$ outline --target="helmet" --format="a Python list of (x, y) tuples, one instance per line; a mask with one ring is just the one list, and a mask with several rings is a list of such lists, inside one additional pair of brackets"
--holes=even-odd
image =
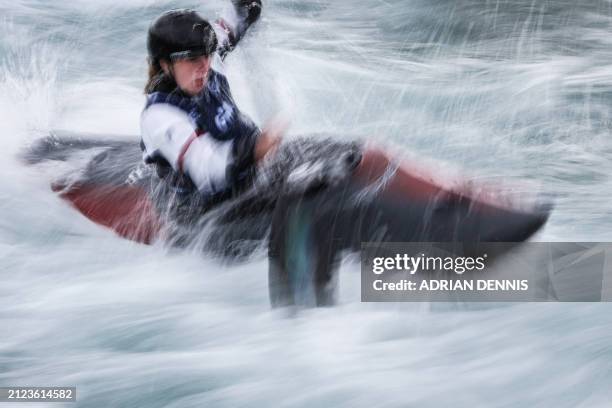
[(210, 24), (193, 10), (183, 9), (169, 10), (161, 15), (151, 24), (148, 31), (147, 46), (149, 57), (152, 62), (158, 62), (162, 59), (170, 61), (178, 59), (189, 58), (213, 54), (217, 48), (217, 40), (214, 30)]

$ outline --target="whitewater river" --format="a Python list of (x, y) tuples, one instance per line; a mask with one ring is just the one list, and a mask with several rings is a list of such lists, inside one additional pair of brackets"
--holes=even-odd
[[(340, 273), (340, 303), (337, 307), (303, 311), (289, 317), (284, 310), (269, 309), (266, 259), (230, 268), (194, 253), (132, 243), (92, 223), (55, 196), (48, 186), (57, 170), (52, 166), (28, 168), (17, 159), (21, 149), (53, 129), (110, 134), (138, 135), (146, 71), (145, 32), (152, 18), (168, 8), (194, 7), (211, 18), (226, 8), (229, 2), (71, 0), (0, 0), (0, 214), (0, 385), (77, 386), (77, 403), (47, 404), (54, 407), (505, 407), (609, 407), (612, 400), (612, 307), (607, 304), (513, 304), (496, 306), (437, 304), (368, 304), (359, 302), (359, 264), (345, 262)], [(534, 238), (541, 241), (612, 241), (612, 34), (612, 5), (609, 1), (361, 0), (266, 0), (262, 19), (223, 66), (240, 107), (261, 124), (281, 110), (292, 120), (291, 135), (325, 131), (344, 139), (362, 136), (482, 180), (528, 181), (555, 198), (556, 208), (546, 228)], [(39, 407), (45, 403), (17, 405)]]

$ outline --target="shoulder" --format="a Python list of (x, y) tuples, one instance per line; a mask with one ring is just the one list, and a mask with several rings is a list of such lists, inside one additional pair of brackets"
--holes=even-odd
[(172, 105), (165, 103), (158, 103), (148, 107), (142, 112), (140, 121), (141, 133), (142, 138), (146, 145), (151, 146), (157, 146), (172, 140), (180, 140), (183, 136), (191, 133), (196, 127), (191, 119), (186, 112)]
[(229, 84), (227, 79), (225, 75), (224, 75), (218, 71), (212, 69), (210, 70), (209, 79), (209, 87), (213, 89), (210, 90), (216, 90), (213, 88), (228, 88)]
[(173, 104), (160, 102), (159, 103), (155, 103), (148, 106), (144, 109), (141, 115), (141, 124), (148, 124), (160, 126), (166, 123), (170, 123), (178, 121), (184, 121), (191, 122), (189, 115), (183, 110)]
[(188, 113), (194, 110), (195, 106), (191, 98), (183, 95), (175, 91), (167, 93), (165, 92), (155, 92), (148, 94), (146, 100), (145, 109), (158, 104), (165, 104), (174, 106)]

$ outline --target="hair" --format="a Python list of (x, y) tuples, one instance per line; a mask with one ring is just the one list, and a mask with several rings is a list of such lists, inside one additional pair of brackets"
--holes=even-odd
[(147, 94), (154, 92), (155, 88), (159, 81), (159, 77), (163, 74), (163, 70), (159, 61), (157, 60), (152, 60), (150, 57), (148, 60), (148, 79), (146, 84), (144, 88), (144, 93)]
[(157, 91), (170, 92), (177, 87), (176, 81), (171, 74), (166, 74), (162, 68), (160, 61), (156, 59), (153, 61), (150, 57), (148, 60), (148, 77), (147, 82), (144, 88), (144, 93), (149, 94)]

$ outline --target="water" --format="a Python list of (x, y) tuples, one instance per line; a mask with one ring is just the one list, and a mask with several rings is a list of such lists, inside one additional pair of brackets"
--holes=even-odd
[[(3, 138), (0, 190), (0, 274), (0, 385), (77, 385), (78, 407), (314, 406), (455, 407), (605, 407), (612, 398), (612, 325), (607, 304), (524, 304), (466, 309), (455, 305), (360, 304), (358, 266), (348, 261), (341, 270), (340, 306), (295, 314), (268, 308), (266, 260), (235, 267), (223, 266), (194, 253), (140, 245), (119, 238), (76, 213), (48, 189), (54, 169), (28, 169), (15, 158), (19, 150), (51, 129), (137, 135), (145, 75), (145, 31), (152, 18), (167, 8), (193, 6), (211, 17), (228, 5), (223, 0), (200, 3), (140, 0), (127, 3), (82, 0), (55, 2), (0, 0), (0, 128)], [(529, 180), (557, 198), (555, 213), (537, 240), (606, 241), (611, 239), (612, 155), (610, 105), (612, 92), (611, 3), (606, 1), (376, 1), (275, 1), (266, 1), (262, 20), (223, 66), (240, 106), (261, 124), (281, 110), (292, 119), (291, 133), (332, 132), (339, 138), (363, 138), (487, 181)]]

